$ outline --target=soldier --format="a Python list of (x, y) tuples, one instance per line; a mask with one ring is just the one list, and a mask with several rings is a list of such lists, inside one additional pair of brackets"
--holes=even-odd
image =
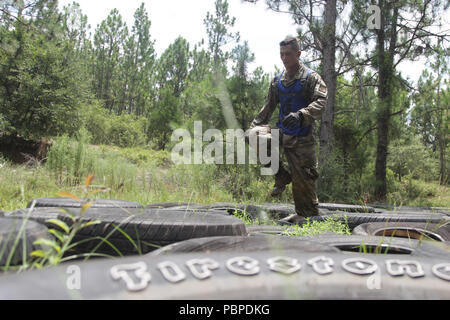
[(275, 185), (271, 195), (276, 196), (281, 194), (291, 181), (296, 214), (283, 219), (282, 222), (298, 224), (303, 221), (305, 217), (317, 216), (319, 213), (316, 186), (316, 181), (318, 177), (318, 164), (315, 149), (315, 140), (313, 136), (315, 120), (319, 120), (327, 102), (327, 87), (319, 74), (306, 67), (299, 59), (301, 54), (298, 41), (293, 36), (288, 36), (280, 44), (280, 55), (285, 68), (284, 72), (272, 80), (266, 100), (263, 107), (253, 121), (250, 128), (262, 126), (267, 126), (272, 114), (280, 103), (280, 114), (277, 126), (280, 130), (280, 144), (283, 149), (288, 163), (289, 171), (281, 164), (275, 176)]

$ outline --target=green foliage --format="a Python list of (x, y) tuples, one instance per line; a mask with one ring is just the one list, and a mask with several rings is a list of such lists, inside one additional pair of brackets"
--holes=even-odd
[[(187, 128), (192, 134), (194, 121), (202, 121), (204, 131), (210, 128), (222, 130), (236, 126), (246, 129), (264, 103), (270, 79), (261, 68), (248, 72), (254, 57), (246, 41), (239, 43), (239, 34), (233, 31), (235, 19), (229, 15), (228, 0), (215, 0), (215, 11), (206, 15), (204, 23), (208, 38), (191, 48), (185, 38), (178, 37), (157, 60), (150, 31), (151, 23), (143, 3), (135, 12), (133, 25), (128, 28), (116, 8), (96, 27), (92, 43), (87, 18), (75, 2), (59, 12), (56, 0), (25, 1), (5, 1), (0, 17), (0, 132), (14, 132), (27, 137), (55, 136), (55, 142), (48, 155), (48, 163), (10, 188), (2, 187), (3, 198), (2, 205), (8, 208), (15, 200), (24, 203), (27, 195), (35, 194), (32, 188), (54, 191), (56, 184), (74, 186), (87, 174), (95, 172), (111, 191), (109, 195), (136, 194), (141, 200), (161, 199), (178, 200), (177, 196), (208, 202), (214, 199), (248, 201), (268, 201), (267, 196), (273, 183), (273, 177), (261, 177), (257, 167), (221, 165), (209, 167), (173, 168), (170, 160), (171, 134), (176, 128)], [(355, 66), (351, 81), (341, 73), (338, 77), (334, 118), (334, 149), (332, 154), (320, 160), (319, 201), (354, 202), (370, 201), (379, 183), (374, 177), (378, 147), (388, 146), (386, 182), (388, 197), (394, 201), (427, 201), (427, 194), (431, 193), (431, 204), (440, 192), (427, 192), (428, 184), (439, 178), (442, 185), (449, 182), (450, 163), (446, 154), (448, 146), (448, 109), (450, 98), (448, 83), (448, 55), (443, 41), (435, 43), (419, 33), (415, 33), (425, 42), (419, 44), (416, 38), (408, 40), (415, 30), (408, 25), (403, 34), (392, 40), (394, 57), (387, 57), (388, 48), (378, 47), (387, 53), (377, 57), (375, 50), (355, 52), (352, 47), (341, 46), (347, 51), (343, 56), (338, 48), (336, 60), (345, 64), (339, 71)], [(414, 58), (425, 55), (430, 58), (429, 68), (420, 79), (417, 92), (413, 96), (394, 68), (385, 68), (400, 58)], [(422, 2), (409, 3), (401, 1), (395, 4), (401, 6), (400, 15), (395, 17), (393, 3), (384, 7), (387, 31), (405, 22), (404, 8), (420, 14), (431, 13), (419, 25), (424, 28), (432, 23), (439, 8), (437, 0), (424, 7)], [(351, 4), (354, 8), (349, 29), (355, 36), (354, 43), (368, 47), (375, 47), (374, 30), (367, 29), (367, 2), (354, 0)], [(313, 5), (315, 12), (323, 12), (324, 3), (317, 2), (298, 7), (298, 1), (285, 0), (267, 2), (271, 9), (288, 9), (298, 24)], [(313, 58), (320, 48), (315, 48), (317, 35), (324, 35), (323, 19), (317, 19), (314, 23), (302, 25), (299, 35), (304, 44), (310, 44)], [(386, 112), (390, 113), (385, 130), (377, 130)], [(377, 142), (377, 135), (384, 131), (388, 133), (386, 143)], [(380, 74), (384, 74), (387, 86), (379, 87)], [(378, 72), (373, 74), (365, 68), (370, 63)], [(289, 189), (283, 196), (285, 201), (292, 201)], [(338, 11), (350, 2), (337, 2)], [(397, 33), (387, 32), (385, 44), (389, 44), (388, 37)], [(12, 177), (3, 173), (5, 181), (13, 181)], [(279, 116), (275, 110), (270, 125)], [(184, 185), (193, 187), (190, 191), (181, 190)], [(225, 70), (233, 63), (232, 74)], [(213, 179), (221, 183), (211, 185)], [(233, 49), (232, 42), (238, 43)]]
[(134, 164), (142, 166), (149, 165), (157, 167), (161, 167), (166, 168), (172, 166), (171, 155), (169, 151), (163, 150), (157, 151), (150, 149), (146, 149), (138, 147), (133, 148), (119, 148), (115, 149), (120, 155), (122, 157), (128, 160)]
[(147, 119), (143, 117), (139, 117), (128, 114), (117, 115), (109, 113), (106, 109), (96, 104), (83, 107), (83, 125), (88, 130), (92, 144), (107, 144), (125, 147), (145, 146), (147, 138), (145, 132), (147, 124)]
[(249, 226), (254, 224), (254, 222), (251, 216), (245, 211), (235, 210), (232, 215), (237, 218), (241, 220), (245, 223), (246, 226)]
[(419, 80), (419, 92), (414, 97), (414, 107), (411, 112), (411, 128), (421, 137), (424, 144), (429, 147), (434, 151), (439, 151), (439, 169), (440, 183), (445, 184), (449, 182), (450, 162), (446, 155), (449, 142), (449, 117), (448, 115), (450, 96), (449, 80), (445, 78), (445, 74), (448, 74), (448, 54), (446, 55), (444, 50), (441, 41), (435, 47), (435, 62), (430, 64), (431, 70), (424, 70)]
[(227, 128), (220, 103), (220, 102), (216, 96), (216, 91), (213, 86), (212, 75), (208, 73), (202, 81), (189, 84), (182, 96), (182, 107), (186, 112), (186, 117), (185, 126), (189, 128), (193, 126), (194, 121), (202, 121), (204, 129), (209, 128), (222, 129)]
[(369, 179), (368, 175), (373, 175), (373, 170), (370, 166), (374, 159), (375, 147), (374, 130), (376, 97), (373, 88), (364, 88), (359, 87), (359, 81), (370, 81), (372, 74), (360, 75), (350, 82), (342, 77), (338, 77), (338, 88), (336, 98), (334, 129), (334, 149), (330, 154), (320, 159), (318, 191), (320, 201), (329, 202), (359, 202), (363, 198), (367, 198), (366, 194), (374, 183), (373, 179)]
[(84, 127), (88, 130), (91, 137), (91, 142), (94, 144), (105, 144), (109, 143), (109, 134), (111, 127), (111, 123), (112, 117), (107, 110), (98, 104), (93, 104), (91, 105), (87, 105), (82, 108), (83, 122)]
[(161, 90), (159, 99), (156, 104), (149, 117), (149, 124), (147, 130), (147, 134), (150, 140), (154, 142), (159, 150), (164, 149), (169, 141), (173, 130), (176, 128), (181, 119), (180, 102), (172, 93), (172, 89), (167, 87)]
[[(72, 213), (68, 210), (64, 210), (65, 214), (70, 218), (71, 222), (70, 226), (63, 221), (58, 219), (51, 219), (47, 220), (47, 223), (52, 224), (55, 228), (49, 228), (48, 232), (52, 235), (52, 239), (44, 239), (42, 238), (35, 241), (34, 244), (43, 246), (46, 249), (40, 250), (36, 250), (30, 253), (32, 259), (30, 269), (36, 268), (40, 269), (48, 266), (52, 266), (84, 256), (83, 254), (70, 256), (71, 250), (81, 243), (80, 242), (74, 243), (74, 238), (76, 234), (86, 227), (100, 223), (100, 220), (93, 220), (86, 222), (82, 222), (81, 218), (84, 212), (92, 205), (89, 201), (82, 206), (79, 214)], [(86, 255), (93, 256), (108, 256), (92, 252)]]
[(180, 36), (164, 51), (158, 62), (158, 75), (160, 88), (163, 88), (168, 85), (173, 91), (173, 95), (178, 98), (183, 91), (184, 91), (189, 70), (189, 61), (190, 57), (189, 44), (186, 39), (185, 39)]
[(114, 145), (121, 147), (131, 147), (140, 146), (144, 145), (146, 141), (146, 137), (144, 132), (147, 122), (145, 118), (140, 118), (136, 119), (136, 117), (128, 114), (124, 114), (120, 116), (114, 116), (114, 120), (111, 122), (111, 126), (109, 130), (109, 142)]
[(408, 177), (402, 182), (395, 182), (392, 186), (387, 199), (389, 202), (395, 205), (404, 205), (408, 204), (410, 205), (430, 207), (435, 206), (441, 206), (448, 207), (450, 203), (448, 196), (442, 195), (437, 185), (431, 184)]
[(248, 65), (254, 61), (254, 55), (251, 53), (247, 42), (243, 42), (245, 44), (236, 46), (233, 50), (232, 55), (235, 64), (233, 68), (234, 72), (233, 76), (227, 80), (227, 88), (229, 92), (235, 115), (238, 122), (239, 126), (245, 130), (249, 128), (252, 121), (257, 113), (263, 105), (267, 93), (267, 89), (269, 85), (269, 81), (268, 77), (261, 68), (257, 68), (252, 74), (249, 74), (248, 69)]
[(435, 180), (438, 175), (439, 177), (439, 161), (436, 159), (431, 150), (422, 144), (419, 136), (412, 136), (408, 139), (398, 139), (391, 144), (388, 160), (388, 167), (392, 169), (399, 181), (401, 181), (403, 176), (409, 176), (414, 179), (422, 179), (426, 181), (430, 181)]
[(20, 208), (25, 208), (30, 199), (48, 196), (53, 196), (58, 190), (58, 185), (57, 183), (46, 169), (42, 167), (35, 168), (31, 170), (24, 167), (13, 166), (13, 165), (7, 162), (0, 161), (0, 210), (8, 211)]
[(327, 233), (334, 233), (342, 235), (351, 235), (351, 232), (349, 228), (347, 223), (343, 223), (339, 221), (333, 217), (329, 217), (324, 221), (310, 221), (308, 218), (306, 223), (300, 226), (296, 225), (296, 226), (286, 228), (283, 234), (290, 236), (313, 236), (322, 234)]
[[(25, 137), (37, 138), (65, 133), (72, 133), (77, 131), (79, 127), (78, 114), (78, 107), (83, 100), (85, 87), (82, 80), (82, 75), (77, 68), (77, 61), (72, 56), (72, 47), (70, 43), (62, 39), (56, 33), (50, 40), (46, 34), (29, 32), (24, 25), (17, 21), (14, 29), (2, 32), (5, 37), (5, 41), (11, 44), (10, 49), (0, 52), (0, 113), (4, 119), (3, 124), (7, 124), (6, 131), (16, 132)], [(31, 28), (35, 22), (30, 20)]]
[(103, 99), (105, 103), (105, 107), (110, 110), (114, 110), (117, 105), (117, 100), (115, 96), (119, 91), (120, 83), (116, 75), (119, 70), (120, 53), (123, 46), (123, 43), (128, 35), (128, 29), (117, 9), (113, 9), (105, 20), (103, 20), (97, 28), (94, 35), (94, 53), (95, 57), (94, 64), (94, 90), (98, 99)]
[(138, 172), (137, 167), (118, 155), (118, 153), (110, 150), (103, 150), (99, 148), (89, 148), (87, 144), (88, 139), (87, 132), (81, 131), (76, 141), (70, 139), (66, 136), (56, 138), (48, 153), (47, 157), (46, 168), (50, 170), (59, 184), (73, 186), (79, 184), (82, 178), (93, 173), (104, 186), (114, 190), (126, 187), (130, 188), (134, 188), (134, 182)]
[[(331, 201), (334, 199), (340, 199), (344, 196), (343, 179), (344, 181), (343, 175), (344, 171), (342, 157), (335, 152), (331, 153), (333, 154), (329, 154), (327, 158), (322, 160), (321, 166), (319, 168), (318, 192), (318, 196), (321, 201)], [(330, 180), (333, 183), (329, 183)]]
[[(41, 269), (45, 267), (58, 265), (65, 262), (85, 257), (85, 261), (93, 256), (110, 257), (110, 255), (102, 254), (95, 252), (102, 243), (109, 245), (120, 257), (124, 255), (107, 239), (115, 232), (119, 232), (127, 238), (137, 250), (139, 254), (142, 254), (140, 247), (135, 241), (120, 228), (124, 224), (129, 220), (132, 216), (123, 220), (119, 225), (113, 225), (114, 229), (109, 234), (104, 237), (96, 236), (76, 242), (74, 242), (75, 236), (83, 229), (102, 222), (99, 220), (82, 220), (84, 213), (91, 207), (95, 200), (88, 200), (83, 202), (76, 196), (68, 192), (59, 192), (59, 196), (69, 197), (80, 203), (81, 207), (79, 212), (75, 213), (68, 209), (61, 209), (68, 219), (60, 219), (55, 218), (46, 220), (46, 224), (53, 226), (48, 228), (49, 237), (43, 237), (33, 242), (32, 244), (41, 248), (28, 254), (24, 247), (23, 256), (23, 261), (21, 266), (10, 266), (11, 259), (21, 239), (25, 242), (24, 233), (25, 227), (34, 208), (34, 202), (28, 211), (12, 246), (9, 250), (7, 261), (5, 266), (0, 266), (1, 270), (8, 271), (11, 269), (16, 269), (20, 271), (37, 268)], [(101, 240), (97, 246), (88, 253), (77, 253), (73, 254), (73, 250), (84, 242), (96, 239)], [(92, 195), (103, 191), (100, 190), (88, 191), (94, 176), (90, 175), (85, 180), (83, 187), (84, 198), (91, 198)], [(0, 257), (4, 254), (3, 247), (0, 251)]]
[(228, 31), (228, 28), (233, 27), (236, 19), (234, 17), (230, 17), (228, 13), (228, 0), (215, 0), (215, 15), (208, 12), (204, 22), (208, 38), (208, 48), (213, 60), (213, 64), (215, 68), (222, 67), (225, 63), (229, 56), (229, 53), (223, 52), (222, 47), (233, 41), (239, 41), (240, 36), (239, 32), (233, 33)]
[(130, 34), (123, 45), (123, 55), (120, 60), (119, 73), (117, 76), (119, 84), (117, 99), (119, 103), (116, 112), (121, 113), (126, 111), (131, 114), (144, 115), (147, 113), (155, 94), (154, 85), (154, 74), (155, 58), (154, 41), (151, 40), (150, 29), (151, 24), (143, 2), (140, 7), (135, 12), (134, 17), (135, 21)]

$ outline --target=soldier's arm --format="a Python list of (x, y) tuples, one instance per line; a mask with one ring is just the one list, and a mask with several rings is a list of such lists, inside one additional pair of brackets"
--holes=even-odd
[(264, 105), (255, 118), (252, 122), (250, 129), (256, 126), (267, 125), (270, 120), (273, 113), (277, 106), (278, 102), (277, 77), (275, 77), (270, 84), (268, 94), (265, 100)]
[(308, 93), (311, 98), (311, 103), (307, 107), (300, 110), (302, 112), (304, 119), (304, 125), (306, 126), (311, 124), (315, 120), (320, 120), (321, 115), (325, 108), (327, 103), (327, 88), (325, 83), (318, 73), (314, 72), (308, 78), (306, 85)]

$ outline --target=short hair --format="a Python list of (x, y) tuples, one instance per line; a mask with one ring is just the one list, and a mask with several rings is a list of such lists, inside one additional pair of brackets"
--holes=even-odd
[(298, 51), (300, 50), (300, 46), (298, 41), (295, 37), (291, 36), (288, 35), (284, 40), (280, 42), (280, 46), (286, 46), (288, 45), (297, 52)]

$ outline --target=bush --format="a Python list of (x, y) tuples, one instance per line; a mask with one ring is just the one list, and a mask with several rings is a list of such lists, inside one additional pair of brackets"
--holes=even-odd
[(400, 139), (391, 144), (388, 159), (388, 166), (395, 174), (398, 180), (401, 181), (402, 177), (410, 175), (413, 179), (422, 179), (426, 181), (432, 181), (438, 179), (439, 175), (439, 161), (434, 156), (431, 150), (425, 147), (418, 136), (414, 137), (411, 137), (410, 140)]
[(98, 104), (93, 104), (83, 108), (83, 118), (84, 126), (89, 132), (92, 138), (91, 142), (94, 144), (105, 144), (109, 143), (109, 133), (111, 126), (111, 117), (106, 109), (102, 107)]
[(124, 114), (119, 116), (114, 116), (111, 126), (109, 130), (109, 142), (114, 145), (121, 147), (134, 147), (144, 145), (146, 141), (146, 137), (144, 131), (146, 121), (145, 118), (136, 118), (128, 114)]
[(123, 114), (118, 116), (113, 114), (109, 114), (106, 109), (97, 104), (93, 104), (85, 107), (83, 112), (84, 116), (84, 126), (89, 132), (92, 138), (92, 144), (104, 144), (115, 145), (121, 147), (133, 147), (145, 145), (146, 141), (145, 129), (147, 125), (147, 120), (143, 117), (137, 117), (127, 114)]
[(388, 202), (399, 205), (404, 204), (426, 206), (431, 206), (432, 202), (429, 200), (440, 193), (436, 185), (413, 179), (410, 175), (404, 179), (402, 183), (396, 182), (395, 185), (388, 194), (387, 197)]
[(181, 118), (180, 100), (174, 96), (170, 88), (163, 88), (161, 92), (159, 99), (156, 103), (149, 116), (147, 132), (149, 138), (158, 150), (165, 149), (170, 140), (173, 130), (177, 128)]
[(140, 148), (139, 146), (134, 148), (118, 148), (117, 152), (119, 152), (121, 156), (127, 159), (131, 162), (137, 165), (152, 165), (158, 167), (169, 167), (173, 165), (170, 152), (165, 150), (156, 151), (156, 150)]

